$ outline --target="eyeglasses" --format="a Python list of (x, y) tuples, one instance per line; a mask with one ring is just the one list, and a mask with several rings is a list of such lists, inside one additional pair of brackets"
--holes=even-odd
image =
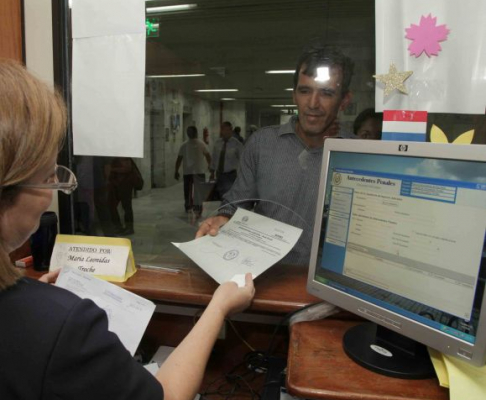
[(71, 170), (64, 166), (60, 165), (56, 165), (55, 176), (53, 179), (53, 182), (45, 183), (23, 183), (14, 185), (18, 187), (47, 189), (58, 190), (66, 194), (70, 194), (77, 188), (78, 184), (75, 174)]

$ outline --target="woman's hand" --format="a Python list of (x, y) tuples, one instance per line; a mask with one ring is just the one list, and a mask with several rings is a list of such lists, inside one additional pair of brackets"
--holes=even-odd
[(221, 311), (224, 317), (230, 316), (244, 310), (250, 305), (255, 293), (255, 290), (251, 273), (247, 273), (245, 276), (245, 287), (238, 287), (235, 282), (226, 282), (220, 285), (214, 294), (211, 303)]
[(39, 281), (46, 283), (55, 283), (59, 274), (61, 269), (59, 268), (58, 270), (47, 273), (43, 275), (39, 278)]

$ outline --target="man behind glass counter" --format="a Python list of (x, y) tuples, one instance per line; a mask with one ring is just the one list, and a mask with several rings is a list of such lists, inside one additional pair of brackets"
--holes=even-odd
[(217, 216), (211, 217), (202, 222), (196, 236), (216, 235), (220, 227), (226, 223), (238, 207), (252, 210), (258, 213), (303, 229), (302, 236), (292, 251), (283, 259), (282, 263), (303, 265), (307, 267), (309, 261), (323, 146), (325, 138), (337, 135), (335, 124), (339, 111), (345, 109), (351, 100), (349, 88), (353, 71), (353, 62), (337, 49), (317, 43), (313, 43), (305, 48), (299, 58), (294, 75), (293, 99), (299, 112), (283, 125), (266, 127), (257, 131), (248, 139), (243, 152), (236, 181), (229, 191), (223, 197), (223, 206), (218, 212)]

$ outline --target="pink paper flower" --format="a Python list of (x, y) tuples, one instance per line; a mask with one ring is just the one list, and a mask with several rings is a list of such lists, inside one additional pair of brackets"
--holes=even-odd
[(428, 16), (422, 16), (419, 25), (412, 24), (411, 27), (405, 29), (407, 33), (405, 37), (413, 41), (409, 46), (410, 55), (414, 55), (418, 58), (424, 51), (429, 58), (433, 55), (437, 56), (441, 48), (439, 42), (446, 40), (449, 32), (445, 25), (436, 26), (437, 17), (432, 17), (430, 13)]

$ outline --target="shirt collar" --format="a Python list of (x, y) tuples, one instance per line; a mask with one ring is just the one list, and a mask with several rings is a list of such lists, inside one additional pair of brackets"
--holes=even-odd
[(279, 137), (280, 136), (288, 134), (296, 134), (296, 123), (298, 119), (297, 115), (293, 115), (285, 124), (279, 126), (278, 133)]

